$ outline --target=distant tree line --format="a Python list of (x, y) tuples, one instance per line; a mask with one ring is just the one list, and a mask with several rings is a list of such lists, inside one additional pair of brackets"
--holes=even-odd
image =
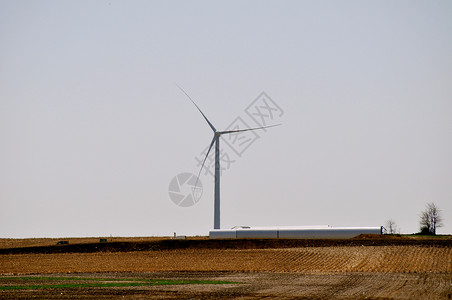
[[(420, 232), (416, 234), (424, 235), (436, 235), (436, 229), (443, 226), (443, 218), (440, 209), (432, 202), (426, 204), (425, 210), (421, 212), (419, 222)], [(386, 234), (400, 234), (400, 230), (393, 219), (388, 219), (385, 224)]]

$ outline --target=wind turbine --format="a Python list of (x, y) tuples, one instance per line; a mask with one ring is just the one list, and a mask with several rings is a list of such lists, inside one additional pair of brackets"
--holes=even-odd
[(195, 186), (196, 187), (199, 177), (204, 166), (206, 160), (214, 144), (215, 144), (215, 169), (214, 182), (215, 186), (214, 193), (214, 229), (220, 229), (220, 136), (224, 134), (229, 134), (262, 129), (267, 128), (273, 127), (281, 125), (281, 124), (266, 126), (255, 128), (251, 128), (235, 130), (223, 131), (218, 131), (212, 124), (194, 101), (180, 86), (176, 84), (176, 85), (190, 100), (194, 104), (198, 110), (202, 115), (212, 130), (214, 135), (200, 169)]

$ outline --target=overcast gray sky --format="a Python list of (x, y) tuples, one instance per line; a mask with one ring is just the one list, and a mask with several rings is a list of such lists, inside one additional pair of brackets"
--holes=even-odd
[(405, 234), (417, 232), (419, 215), (427, 202), (435, 202), (443, 212), (445, 222), (439, 233), (452, 233), (452, 1), (10, 1), (0, 0), (0, 237), (125, 236), (141, 236), (182, 234), (206, 236), (213, 225), (213, 178), (203, 172), (200, 178), (204, 188), (202, 198), (192, 207), (179, 207), (172, 202), (168, 193), (170, 181), (181, 172), (198, 173), (197, 161), (211, 140), (212, 132), (200, 114), (174, 83), (181, 85), (219, 130), (226, 129), (234, 120), (255, 127), (258, 123), (248, 113), (256, 107), (263, 90), (281, 110), (266, 121), (284, 124), (262, 133), (242, 152), (222, 138), (222, 148), (230, 159), (230, 164), (223, 162), (222, 191), (222, 227), (291, 225), (378, 226), (392, 218)]

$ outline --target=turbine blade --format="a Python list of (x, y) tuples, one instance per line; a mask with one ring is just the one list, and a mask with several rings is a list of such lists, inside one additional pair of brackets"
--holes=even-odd
[(220, 134), (227, 134), (240, 132), (256, 130), (267, 128), (274, 127), (282, 125), (283, 124), (277, 124), (273, 125), (267, 126), (255, 128), (241, 129), (237, 130), (225, 131), (217, 132)]
[(190, 100), (196, 107), (205, 119), (206, 120), (208, 124), (215, 133), (216, 131), (216, 130), (214, 126), (212, 124), (207, 118), (198, 106), (192, 99), (185, 91), (183, 88), (176, 84), (176, 85)]
[(215, 135), (212, 140), (206, 155), (204, 159), (198, 174), (197, 179), (195, 185), (195, 189), (197, 186), (197, 185), (199, 178), (201, 172), (204, 166), (206, 160), (215, 142)]

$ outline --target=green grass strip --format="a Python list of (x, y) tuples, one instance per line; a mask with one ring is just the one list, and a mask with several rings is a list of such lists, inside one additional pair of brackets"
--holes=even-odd
[(53, 280), (61, 279), (60, 280), (97, 281), (107, 281), (105, 282), (61, 284), (45, 284), (23, 285), (8, 285), (0, 286), (0, 290), (18, 290), (41, 289), (54, 289), (77, 288), (113, 287), (129, 287), (144, 286), (167, 285), (203, 284), (239, 284), (236, 282), (204, 280), (179, 280), (157, 279), (148, 279), (132, 278), (128, 279), (108, 278), (78, 278), (60, 277), (62, 278), (54, 277), (3, 277), (2, 279), (20, 279), (27, 280), (31, 279), (46, 280), (48, 279)]
[(45, 277), (31, 276), (21, 277), (9, 276), (7, 277), (0, 277), (0, 282), (4, 280), (22, 280), (26, 281), (27, 280), (48, 281), (53, 281), (51, 280), (58, 281), (92, 281), (142, 281), (147, 280), (149, 279), (137, 278), (100, 278), (92, 277), (94, 278), (82, 277)]

